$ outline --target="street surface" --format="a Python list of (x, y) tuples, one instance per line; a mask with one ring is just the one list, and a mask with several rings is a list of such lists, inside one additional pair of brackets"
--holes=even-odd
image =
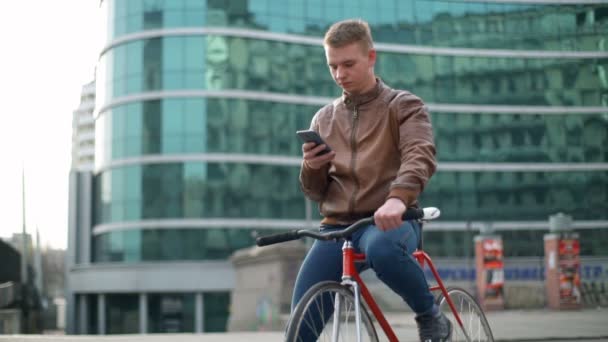
[[(600, 308), (575, 311), (527, 310), (512, 310), (488, 312), (487, 317), (492, 328), (496, 341), (604, 341), (608, 342), (608, 308)], [(0, 342), (31, 342), (35, 341), (52, 342), (85, 342), (96, 341), (111, 342), (115, 341), (144, 342), (232, 342), (236, 341), (255, 342), (281, 342), (283, 337), (280, 332), (244, 332), (242, 333), (186, 334), (111, 335), (107, 336), (88, 335), (84, 336), (74, 335), (70, 336), (60, 335), (18, 335), (8, 336), (0, 335)], [(387, 318), (394, 328), (401, 341), (417, 341), (417, 336), (415, 323), (411, 312), (402, 314), (388, 314)]]

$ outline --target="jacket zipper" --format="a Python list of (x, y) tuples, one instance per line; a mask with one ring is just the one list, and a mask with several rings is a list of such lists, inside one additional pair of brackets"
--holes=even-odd
[(350, 200), (349, 207), (349, 211), (351, 217), (354, 213), (356, 197), (358, 193), (360, 185), (355, 173), (356, 162), (357, 152), (356, 133), (358, 125), (358, 117), (359, 115), (357, 106), (355, 106), (353, 112), (353, 121), (351, 137), (352, 154), (351, 165), (351, 171), (353, 175), (354, 185), (354, 189)]

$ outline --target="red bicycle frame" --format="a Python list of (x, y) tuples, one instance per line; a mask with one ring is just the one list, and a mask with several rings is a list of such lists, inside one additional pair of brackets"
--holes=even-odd
[[(355, 266), (355, 261), (364, 261), (366, 257), (364, 253), (355, 253), (354, 249), (351, 241), (345, 241), (343, 248), (343, 272), (342, 279), (354, 279), (359, 286), (360, 292), (362, 296), (388, 338), (392, 342), (399, 342), (393, 330), (358, 273)], [(441, 290), (459, 325), (463, 326), (461, 319), (436, 270), (429, 255), (421, 250), (416, 250), (413, 254), (423, 269), (426, 263), (429, 267), (438, 285), (429, 287), (431, 291)]]

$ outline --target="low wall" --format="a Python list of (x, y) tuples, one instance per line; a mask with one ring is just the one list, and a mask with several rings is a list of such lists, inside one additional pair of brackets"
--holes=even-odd
[(232, 307), (228, 324), (228, 331), (263, 331), (282, 330), (290, 313), (291, 299), (296, 276), (306, 251), (304, 244), (300, 241), (293, 241), (261, 248), (253, 247), (235, 252), (231, 258), (236, 274), (236, 284), (231, 295)]
[(0, 335), (4, 334), (7, 335), (15, 334), (19, 334), (21, 330), (20, 328), (21, 322), (20, 317), (21, 319), (21, 314), (20, 310), (16, 309), (0, 309)]

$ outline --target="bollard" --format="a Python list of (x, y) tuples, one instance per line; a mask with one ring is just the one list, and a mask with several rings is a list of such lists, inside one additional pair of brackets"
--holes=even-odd
[(555, 310), (570, 309), (581, 309), (580, 256), (580, 246), (579, 237), (577, 233), (571, 231), (572, 221), (571, 216), (560, 213), (549, 217), (550, 233), (544, 236), (545, 264), (545, 283), (546, 295), (548, 307)]
[(482, 228), (480, 235), (474, 236), (476, 267), (476, 282), (478, 297), (478, 301), (484, 310), (500, 310), (504, 309), (504, 272), (503, 249), (502, 238), (498, 235), (494, 234), (491, 226), (487, 225)]

